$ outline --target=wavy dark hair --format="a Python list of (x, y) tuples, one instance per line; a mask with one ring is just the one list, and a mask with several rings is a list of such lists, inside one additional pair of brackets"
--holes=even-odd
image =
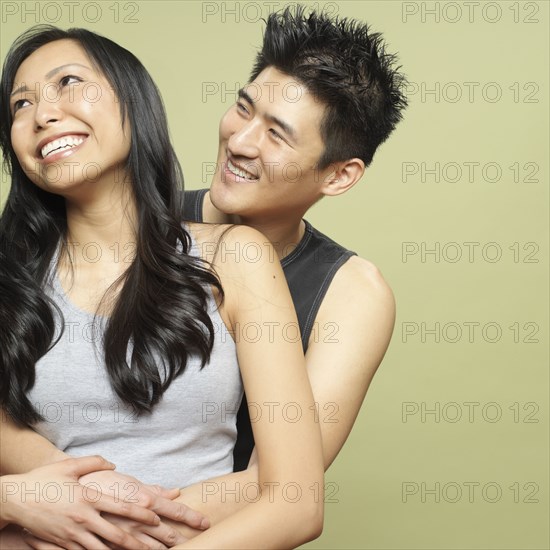
[(325, 14), (313, 12), (307, 15), (305, 6), (297, 5), (269, 15), (264, 35), (262, 49), (257, 55), (250, 78), (251, 82), (266, 68), (271, 66), (294, 78), (326, 106), (320, 130), (325, 149), (318, 163), (318, 169), (324, 169), (332, 163), (356, 157), (362, 159), (367, 167), (371, 163), (375, 152), (379, 145), (386, 140), (402, 117), (402, 112), (407, 105), (407, 100), (403, 92), (406, 79), (396, 64), (397, 56), (387, 52), (381, 33), (370, 32), (368, 25), (356, 20), (333, 18)]
[[(94, 67), (106, 77), (120, 102), (122, 124), (128, 118), (131, 135), (131, 145), (126, 167), (136, 204), (138, 222), (135, 258), (127, 270), (110, 288), (121, 285), (119, 295), (105, 328), (103, 339), (106, 368), (113, 388), (120, 399), (142, 413), (149, 411), (159, 400), (174, 378), (182, 373), (191, 354), (199, 355), (203, 367), (209, 359), (214, 339), (214, 328), (207, 311), (207, 284), (216, 287), (223, 299), (223, 292), (218, 278), (206, 262), (188, 255), (191, 244), (190, 236), (181, 225), (183, 177), (170, 141), (164, 107), (158, 90), (148, 72), (134, 55), (111, 40), (84, 29), (75, 28), (65, 31), (52, 26), (41, 25), (28, 30), (13, 43), (4, 63), (0, 87), (1, 106), (0, 139), (5, 166), (11, 177), (11, 188), (0, 219), (0, 370), (1, 378), (0, 403), (15, 421), (26, 426), (43, 419), (25, 395), (35, 383), (35, 363), (56, 344), (55, 312), (62, 313), (43, 290), (58, 244), (66, 244), (67, 223), (64, 198), (45, 192), (30, 181), (20, 166), (11, 143), (10, 133), (12, 118), (9, 99), (17, 70), (23, 61), (40, 47), (54, 41), (68, 39), (76, 41), (85, 51)], [(129, 342), (133, 347), (130, 369), (125, 359)], [(158, 366), (154, 356), (162, 358)]]

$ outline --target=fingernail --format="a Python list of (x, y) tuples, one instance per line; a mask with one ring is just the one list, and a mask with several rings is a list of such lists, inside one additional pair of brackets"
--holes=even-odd
[(201, 521), (200, 528), (203, 529), (203, 530), (206, 529), (210, 526), (209, 520), (206, 518), (205, 518)]
[(154, 521), (156, 525), (159, 525), (161, 520), (160, 521), (160, 517), (157, 515), (155, 515)]

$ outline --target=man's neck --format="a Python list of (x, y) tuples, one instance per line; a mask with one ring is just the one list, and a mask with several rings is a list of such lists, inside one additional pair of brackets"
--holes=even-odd
[(295, 220), (279, 220), (272, 222), (263, 223), (252, 220), (242, 221), (241, 222), (261, 232), (270, 242), (274, 248), (280, 260), (287, 256), (297, 247), (304, 235), (305, 231), (305, 222), (300, 218)]
[(245, 220), (236, 215), (228, 215), (221, 212), (212, 204), (208, 193), (204, 196), (203, 209), (203, 220), (210, 223), (221, 223), (244, 224), (254, 228), (263, 233), (273, 246), (280, 260), (292, 252), (296, 247), (303, 237), (305, 232), (305, 224), (300, 215), (295, 216), (283, 219), (269, 220), (253, 220), (249, 219)]

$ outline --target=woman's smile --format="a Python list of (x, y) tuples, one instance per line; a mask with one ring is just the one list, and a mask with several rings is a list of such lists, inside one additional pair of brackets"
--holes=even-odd
[[(74, 40), (62, 39), (47, 44), (32, 53), (20, 66), (16, 74), (11, 101), (13, 120), (11, 132), (13, 148), (23, 169), (31, 181), (45, 190), (75, 200), (88, 197), (88, 190), (107, 196), (120, 180), (120, 172), (125, 165), (130, 149), (130, 128), (126, 123), (123, 127), (119, 102), (110, 84), (104, 75), (94, 67), (83, 48)], [(96, 93), (92, 99), (87, 91), (92, 85)], [(87, 170), (91, 166), (95, 167), (93, 171)]]
[(43, 139), (39, 144), (37, 150), (37, 158), (44, 163), (54, 162), (72, 155), (79, 150), (87, 139), (88, 135), (84, 134), (69, 132), (59, 134)]

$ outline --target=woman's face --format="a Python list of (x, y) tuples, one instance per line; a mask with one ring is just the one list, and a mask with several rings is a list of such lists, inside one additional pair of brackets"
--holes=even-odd
[(87, 55), (77, 41), (64, 39), (46, 44), (35, 51), (20, 65), (15, 77), (10, 104), (13, 120), (11, 131), (12, 146), (23, 169), (29, 179), (44, 190), (70, 198), (91, 196), (104, 190), (112, 190), (114, 184), (123, 182), (125, 178), (124, 167), (130, 148), (130, 131), (127, 119), (123, 128), (121, 122), (120, 105), (107, 79), (95, 70)]

